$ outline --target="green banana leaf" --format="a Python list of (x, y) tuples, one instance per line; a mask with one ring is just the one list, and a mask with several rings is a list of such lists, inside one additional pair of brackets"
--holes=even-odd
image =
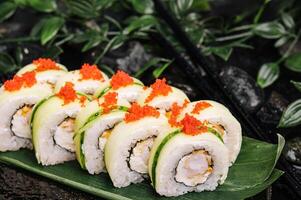
[(270, 185), (281, 176), (283, 172), (274, 168), (284, 145), (284, 141), (283, 137), (279, 135), (279, 140), (278, 145), (270, 144), (253, 139), (244, 137), (240, 154), (235, 164), (231, 167), (227, 178), (224, 184), (212, 192), (192, 193), (173, 198), (161, 197), (153, 190), (148, 181), (130, 186), (125, 188), (114, 188), (108, 175), (104, 173), (97, 175), (90, 175), (79, 167), (78, 163), (74, 161), (54, 166), (43, 167), (37, 163), (33, 152), (28, 150), (22, 150), (15, 152), (10, 152), (0, 153), (0, 162), (19, 167), (32, 172), (83, 191), (93, 194), (97, 196), (109, 199), (143, 199), (147, 200), (156, 199), (173, 199), (182, 200), (186, 199), (199, 200), (199, 199), (206, 200), (217, 200), (221, 199), (226, 200), (238, 200), (250, 197), (262, 191)]

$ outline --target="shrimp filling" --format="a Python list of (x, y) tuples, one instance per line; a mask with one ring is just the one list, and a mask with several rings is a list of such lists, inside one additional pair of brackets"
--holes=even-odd
[(112, 129), (108, 129), (106, 130), (105, 130), (99, 138), (99, 149), (104, 150), (105, 146), (106, 143), (108, 138), (110, 135), (112, 131)]
[(184, 184), (187, 186), (192, 186), (192, 187), (205, 182), (213, 171), (213, 164), (212, 159), (208, 152), (204, 150), (197, 150), (185, 156), (180, 160), (176, 169), (176, 173), (175, 178), (176, 181)]
[(11, 129), (14, 134), (19, 137), (31, 139), (31, 133), (30, 124), (29, 122), (32, 111), (33, 105), (26, 105), (22, 107), (13, 115), (11, 123)]
[(133, 149), (129, 159), (129, 165), (132, 170), (138, 172), (138, 173), (147, 174), (148, 170), (148, 162), (150, 154), (151, 149), (155, 138), (153, 137), (151, 137), (144, 140), (137, 142)]
[(75, 119), (70, 117), (68, 117), (62, 122), (58, 125), (55, 131), (54, 135), (54, 139), (57, 145), (71, 152), (75, 152), (75, 146), (73, 141), (74, 129), (74, 125)]

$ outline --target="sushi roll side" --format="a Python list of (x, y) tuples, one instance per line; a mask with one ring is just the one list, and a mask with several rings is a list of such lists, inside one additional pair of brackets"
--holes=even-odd
[(88, 98), (85, 96), (76, 92), (73, 87), (73, 83), (67, 82), (63, 88), (57, 93), (43, 100), (38, 104), (34, 108), (31, 118), (32, 136), (34, 148), (37, 160), (43, 165), (52, 165), (75, 159), (75, 146), (73, 141), (74, 131), (74, 122), (78, 113), (84, 105), (88, 102)]
[(58, 80), (54, 90), (54, 92), (58, 92), (65, 84), (66, 82), (70, 82), (74, 84), (74, 87), (76, 91), (89, 95), (93, 95), (98, 88), (102, 87), (106, 80), (108, 80), (108, 79), (107, 75), (100, 70), (98, 68), (96, 65), (83, 64), (79, 70), (70, 71), (64, 75)]
[(194, 191), (198, 192), (215, 190), (218, 185), (223, 183), (227, 176), (229, 165), (228, 151), (220, 137), (217, 138), (216, 131), (203, 126), (200, 121), (197, 122), (195, 118), (191, 118), (191, 116), (186, 116), (182, 121), (184, 128), (174, 129), (159, 135), (156, 139), (150, 154), (149, 165), (149, 172), (153, 186), (158, 194), (165, 196), (177, 196)]
[(115, 187), (125, 187), (133, 183), (137, 183), (142, 181), (148, 177), (148, 163), (149, 153), (154, 140), (159, 133), (164, 132), (169, 129), (168, 120), (166, 117), (154, 108), (147, 106), (141, 107), (134, 103), (126, 115), (125, 120), (117, 125), (112, 131), (110, 136), (107, 141), (105, 148), (105, 163), (110, 177)]
[(25, 73), (14, 77), (13, 79), (6, 81), (2, 87), (2, 92), (0, 95), (0, 114), (1, 118), (0, 125), (0, 135), (1, 139), (0, 144), (0, 151), (15, 151), (21, 148), (32, 148), (31, 140), (30, 117), (34, 105), (42, 99), (51, 95), (52, 91), (51, 87), (47, 84), (41, 84), (37, 83), (35, 76), (35, 72), (27, 72)]
[(182, 120), (187, 112), (189, 114), (201, 121), (206, 121), (208, 126), (212, 126), (218, 128), (222, 134), (221, 136), (223, 139), (227, 148), (228, 148), (229, 152), (230, 166), (234, 163), (240, 151), (242, 140), (242, 131), (240, 123), (236, 119), (226, 107), (219, 103), (214, 101), (206, 100), (202, 100), (187, 104), (187, 105), (183, 110), (180, 115), (178, 120)]
[(113, 92), (109, 92), (101, 98), (88, 103), (84, 109), (80, 111), (76, 119), (76, 127), (82, 127), (76, 130), (76, 134), (74, 140), (76, 147), (76, 157), (82, 168), (87, 170), (91, 174), (97, 174), (105, 171), (105, 166), (103, 157), (104, 155), (104, 149), (107, 139), (115, 125), (122, 121), (129, 106), (131, 105), (123, 99), (118, 98), (118, 93)]

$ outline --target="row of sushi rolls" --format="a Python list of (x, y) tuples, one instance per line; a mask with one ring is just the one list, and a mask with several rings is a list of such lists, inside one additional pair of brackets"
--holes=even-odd
[(19, 70), (13, 78), (4, 82), (0, 90), (0, 152), (15, 151), (24, 148), (33, 149), (38, 163), (44, 166), (54, 165), (73, 160), (77, 160), (81, 168), (91, 175), (102, 173), (108, 173), (114, 186), (120, 188), (141, 182), (146, 179), (150, 179), (151, 184), (158, 194), (165, 196), (177, 196), (190, 192), (212, 191), (225, 182), (229, 169), (234, 163), (240, 151), (242, 139), (242, 133), (240, 124), (225, 106), (215, 101), (205, 100), (191, 102), (184, 92), (168, 84), (166, 79), (157, 79), (151, 86), (146, 86), (139, 80), (122, 71), (118, 71), (110, 78), (95, 65), (83, 64), (79, 70), (68, 71), (66, 67), (48, 58), (39, 58)]

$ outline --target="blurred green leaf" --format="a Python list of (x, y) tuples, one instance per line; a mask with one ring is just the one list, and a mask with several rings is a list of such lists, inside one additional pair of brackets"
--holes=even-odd
[(295, 88), (301, 92), (301, 82), (299, 82), (291, 80), (290, 82), (295, 86)]
[(0, 22), (1, 22), (7, 19), (12, 16), (15, 12), (16, 8), (17, 7), (15, 3), (10, 1), (5, 1), (0, 4)]
[(21, 66), (21, 64), (23, 60), (23, 54), (21, 49), (20, 46), (18, 46), (15, 51), (15, 56), (16, 64), (19, 66)]
[(152, 58), (146, 63), (135, 73), (134, 77), (139, 78), (143, 75), (143, 73), (149, 69), (150, 68), (158, 64), (161, 60), (161, 59), (157, 57), (154, 57)]
[(232, 53), (233, 49), (232, 47), (228, 46), (225, 47), (211, 47), (210, 46), (209, 51), (212, 53), (218, 56), (224, 60), (224, 61), (228, 61), (228, 60)]
[(279, 69), (279, 65), (276, 63), (266, 63), (262, 65), (258, 73), (257, 78), (257, 83), (261, 88), (265, 88), (269, 86), (276, 81), (279, 76), (280, 71)]
[(293, 127), (301, 124), (301, 99), (298, 99), (289, 105), (282, 115), (282, 116), (279, 123), (278, 127), (283, 127), (281, 128), (289, 127)]
[(12, 71), (16, 70), (16, 64), (13, 58), (8, 54), (4, 53), (0, 53), (0, 72), (4, 74), (6, 74), (10, 72), (14, 72)]
[(39, 37), (41, 32), (41, 30), (45, 23), (47, 19), (48, 18), (42, 18), (40, 21), (35, 24), (31, 30), (30, 35), (31, 36), (35, 37)]
[(106, 65), (102, 64), (100, 64), (99, 68), (106, 74), (111, 76), (115, 73), (112, 69), (112, 68)]
[(33, 8), (38, 11), (45, 12), (51, 12), (55, 10), (56, 10), (57, 7), (56, 2), (55, 0), (27, 0), (27, 3)]
[(87, 19), (91, 19), (96, 17), (99, 16), (100, 12), (100, 10), (104, 9), (110, 6), (114, 1), (110, 0), (70, 0), (66, 2), (68, 6), (71, 11), (72, 14), (81, 18)]
[(152, 0), (129, 0), (129, 1), (132, 5), (136, 12), (140, 13), (141, 14), (152, 14), (154, 11), (154, 5)]
[(287, 57), (285, 61), (285, 66), (292, 71), (299, 72), (301, 72), (301, 52), (297, 52), (299, 53), (295, 53)]
[(123, 30), (123, 34), (125, 34), (126, 35), (138, 30), (143, 31), (149, 30), (149, 29), (158, 23), (157, 19), (154, 16), (150, 15), (144, 15), (131, 21), (131, 23)]
[(281, 18), (285, 26), (290, 29), (294, 27), (295, 25), (294, 18), (293, 20), (292, 16), (286, 13), (282, 13), (281, 16)]
[(54, 16), (54, 17), (49, 18), (46, 20), (45, 21), (41, 29), (41, 42), (43, 46), (45, 44), (54, 37), (63, 25), (64, 24), (64, 20), (63, 18)]
[(287, 36), (283, 36), (277, 40), (274, 45), (276, 48), (283, 46), (284, 44), (288, 42), (290, 38)]
[(276, 39), (282, 37), (286, 32), (286, 31), (283, 25), (278, 22), (272, 21), (274, 22), (268, 22), (257, 25), (254, 29), (254, 32), (255, 34), (264, 38), (271, 39)]
[(100, 59), (102, 59), (102, 58), (108, 51), (117, 49), (118, 48), (124, 44), (124, 43), (127, 39), (127, 37), (125, 35), (121, 34), (114, 36), (106, 45), (104, 49), (100, 54), (95, 60), (94, 63), (97, 64), (99, 63)]
[(55, 59), (62, 53), (63, 53), (63, 49), (61, 47), (57, 46), (53, 46), (45, 50), (42, 57), (44, 58), (48, 58)]
[(153, 72), (153, 76), (156, 78), (160, 77), (160, 76), (172, 62), (173, 61), (168, 61), (170, 62), (167, 62), (161, 66), (156, 68)]
[(194, 0), (172, 0), (174, 1), (169, 1), (169, 6), (170, 8), (177, 18), (179, 18), (190, 9), (193, 4)]

